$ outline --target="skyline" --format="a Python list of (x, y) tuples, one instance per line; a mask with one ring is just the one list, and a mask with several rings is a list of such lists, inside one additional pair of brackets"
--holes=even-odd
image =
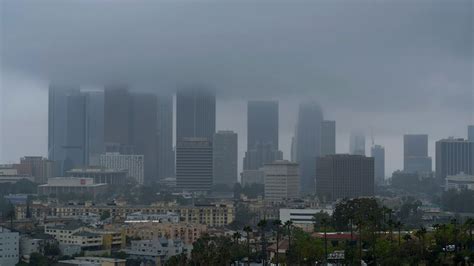
[[(403, 134), (429, 134), (429, 155), (434, 158), (434, 141), (450, 136), (466, 138), (467, 124), (474, 124), (474, 99), (472, 57), (472, 1), (460, 0), (447, 5), (441, 1), (407, 3), (301, 2), (291, 5), (282, 2), (253, 4), (230, 1), (225, 4), (206, 2), (200, 4), (141, 1), (134, 5), (121, 2), (96, 1), (92, 10), (89, 2), (64, 3), (48, 0), (40, 3), (6, 0), (1, 3), (2, 70), (0, 91), (1, 145), (0, 162), (16, 161), (23, 155), (46, 155), (47, 129), (47, 89), (49, 81), (98, 86), (113, 83), (125, 83), (137, 90), (151, 90), (168, 93), (192, 83), (203, 84), (217, 90), (217, 112), (216, 130), (233, 130), (239, 134), (239, 170), (246, 148), (246, 100), (279, 100), (280, 111), (279, 132), (280, 145), (286, 159), (290, 159), (290, 149), (299, 103), (305, 100), (314, 100), (321, 106), (327, 119), (337, 122), (337, 153), (348, 153), (349, 133), (354, 130), (364, 130), (368, 141), (372, 131), (376, 142), (386, 148), (387, 176), (394, 170), (403, 168)], [(366, 151), (371, 147), (367, 140)]]

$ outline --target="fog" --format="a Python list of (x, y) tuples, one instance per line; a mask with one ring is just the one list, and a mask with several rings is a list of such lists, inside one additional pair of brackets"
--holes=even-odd
[(466, 137), (466, 125), (474, 122), (473, 47), (473, 4), (470, 0), (437, 1), (143, 1), (26, 1), (2, 0), (1, 5), (1, 85), (0, 162), (12, 162), (25, 155), (46, 155), (47, 135), (47, 89), (49, 81), (98, 86), (109, 83), (127, 83), (134, 90), (154, 90), (169, 94), (181, 86), (195, 83), (204, 84), (217, 90), (217, 129), (231, 129), (239, 134), (239, 161), (246, 147), (246, 99), (276, 99), (280, 101), (280, 145), (287, 159), (290, 155), (290, 142), (296, 119), (298, 102), (312, 98), (321, 104), (326, 119), (336, 120), (337, 134), (337, 152), (348, 152), (349, 131), (356, 129), (366, 131), (368, 152), (372, 134), (376, 143), (386, 146), (386, 175), (402, 166), (402, 135), (406, 133), (427, 133), (430, 137), (430, 155), (434, 157), (434, 141), (447, 136)]

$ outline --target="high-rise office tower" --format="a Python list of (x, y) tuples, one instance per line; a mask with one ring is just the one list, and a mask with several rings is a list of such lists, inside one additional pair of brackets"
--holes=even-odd
[(428, 156), (428, 135), (424, 134), (408, 134), (404, 136), (404, 172), (415, 173), (415, 172), (422, 173), (432, 172), (432, 162), (431, 157)]
[(436, 142), (436, 176), (440, 184), (444, 184), (446, 176), (451, 175), (456, 175), (462, 173), (469, 175), (474, 175), (474, 142), (470, 142), (464, 139), (449, 138), (447, 139), (443, 139)]
[(108, 145), (123, 145), (125, 146), (130, 145), (131, 116), (132, 112), (131, 105), (131, 99), (130, 94), (126, 86), (119, 85), (105, 86), (104, 107), (104, 142)]
[(199, 138), (206, 138), (211, 142), (215, 132), (216, 114), (216, 101), (215, 94), (211, 91), (203, 89), (195, 89), (192, 88), (188, 89), (182, 89), (177, 91), (176, 98), (176, 138), (177, 142), (184, 138), (196, 137)]
[(271, 144), (275, 150), (278, 150), (279, 132), (279, 119), (278, 102), (274, 101), (249, 101), (247, 105), (247, 149), (249, 150), (255, 148), (257, 144)]
[(177, 142), (176, 151), (176, 179), (178, 188), (185, 190), (196, 191), (209, 191), (213, 182), (213, 150), (212, 143), (206, 138), (182, 138)]
[(86, 155), (88, 159), (88, 165), (99, 166), (100, 155), (105, 152), (104, 139), (104, 91), (88, 91), (84, 92), (85, 96), (86, 122), (86, 130), (87, 134), (86, 139)]
[(300, 182), (299, 172), (298, 168), (298, 164), (284, 160), (278, 160), (268, 164), (265, 164), (262, 168), (264, 175), (264, 197), (266, 201), (275, 202), (281, 202), (285, 201), (299, 198)]
[(134, 146), (136, 154), (144, 155), (144, 159), (145, 183), (149, 183), (158, 181), (157, 176), (157, 133), (156, 135), (157, 127), (157, 99), (155, 94), (149, 93), (135, 93), (131, 95), (131, 115), (130, 132), (131, 142)]
[(81, 167), (88, 164), (88, 155), (86, 151), (87, 134), (86, 123), (86, 102), (85, 95), (79, 91), (75, 91), (68, 95), (66, 100), (67, 102), (67, 110), (66, 143), (64, 147), (66, 152), (66, 156), (63, 165), (65, 171), (66, 171), (75, 167)]
[(238, 149), (237, 151), (238, 143), (237, 134), (232, 131), (219, 131), (214, 135), (213, 144), (213, 184), (222, 184), (232, 188), (237, 181), (237, 159)]
[(385, 180), (385, 150), (383, 146), (379, 145), (373, 145), (371, 148), (371, 155), (374, 159), (374, 171), (375, 183), (378, 184), (383, 184)]
[(290, 159), (292, 162), (296, 162), (296, 136), (293, 136), (291, 139), (291, 150)]
[(365, 156), (365, 144), (366, 146), (365, 140), (365, 136), (363, 132), (353, 131), (350, 136), (350, 154), (355, 155), (361, 155)]
[(279, 129), (278, 122), (278, 102), (274, 101), (249, 101), (247, 105), (247, 150), (245, 154), (243, 166), (245, 170), (256, 170), (263, 166), (264, 164), (273, 162), (275, 160), (282, 160), (282, 152), (278, 150), (278, 127)]
[(473, 142), (474, 142), (474, 125), (469, 125), (468, 128), (468, 141)]
[(300, 181), (300, 192), (307, 194), (314, 193), (315, 189), (316, 158), (320, 156), (321, 150), (321, 141), (322, 135), (321, 133), (323, 117), (322, 111), (319, 105), (314, 102), (308, 102), (299, 105), (298, 119), (296, 127), (296, 161), (299, 165)]
[(157, 99), (158, 100), (157, 129), (157, 133), (158, 139), (157, 144), (158, 160), (157, 164), (158, 178), (162, 179), (175, 176), (175, 160), (173, 148), (173, 99), (171, 95), (165, 96), (159, 95)]
[(353, 198), (374, 195), (374, 158), (357, 155), (338, 154), (334, 155), (329, 155), (318, 158), (317, 171), (317, 185), (316, 190), (318, 196), (326, 200), (335, 200), (345, 198)]
[(336, 121), (324, 120), (321, 124), (321, 156), (336, 154)]
[(61, 175), (65, 172), (64, 166), (64, 162), (66, 158), (67, 133), (68, 119), (68, 96), (73, 92), (78, 92), (79, 88), (77, 87), (51, 84), (49, 88), (48, 109), (48, 158), (56, 162), (56, 167), (55, 171), (57, 175)]

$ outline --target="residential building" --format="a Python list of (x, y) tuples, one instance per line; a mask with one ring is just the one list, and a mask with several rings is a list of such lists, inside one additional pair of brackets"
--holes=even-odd
[(244, 170), (241, 174), (241, 182), (242, 186), (245, 186), (253, 184), (264, 184), (264, 172), (261, 170)]
[(213, 184), (219, 184), (228, 186), (229, 188), (233, 188), (234, 184), (237, 183), (237, 169), (238, 167), (237, 162), (238, 146), (237, 141), (238, 141), (236, 132), (230, 131), (219, 131), (214, 135), (213, 144)]
[(131, 240), (131, 247), (125, 250), (129, 258), (138, 260), (143, 261), (157, 265), (163, 265), (173, 256), (181, 254), (188, 254), (193, 246), (186, 246), (182, 241), (178, 240), (168, 239), (163, 237), (161, 238), (157, 238), (150, 240)]
[(323, 120), (321, 123), (321, 149), (320, 156), (322, 156), (336, 154), (336, 123), (335, 121), (327, 120)]
[(470, 190), (474, 190), (474, 175), (467, 175), (463, 173), (459, 173), (461, 174), (447, 176), (445, 180), (445, 191), (449, 190), (454, 189), (459, 191), (465, 189)]
[(300, 103), (299, 109), (295, 137), (296, 135), (296, 161), (299, 165), (300, 183), (299, 181), (300, 187), (299, 189), (302, 194), (310, 194), (315, 192), (315, 180), (316, 158), (320, 156), (322, 147), (321, 145), (323, 114), (322, 110), (318, 104), (314, 102)]
[(262, 168), (264, 175), (264, 197), (266, 201), (275, 202), (283, 202), (287, 200), (296, 199), (299, 197), (299, 181), (300, 183), (298, 164), (285, 160), (280, 160), (269, 164), (265, 164)]
[(404, 172), (421, 173), (428, 173), (432, 171), (432, 159), (428, 155), (428, 135), (424, 134), (405, 134), (404, 137)]
[(56, 177), (54, 178), (49, 178), (47, 184), (42, 185), (38, 186), (38, 194), (50, 196), (51, 194), (58, 196), (58, 195), (73, 194), (88, 195), (94, 198), (100, 194), (105, 193), (107, 188), (107, 184), (101, 183), (95, 183), (93, 178), (64, 177)]
[(464, 139), (456, 138), (450, 138), (446, 139), (443, 139), (436, 142), (436, 176), (438, 180), (441, 184), (445, 184), (445, 178), (450, 175), (456, 175), (462, 173), (462, 172), (468, 175), (474, 175), (474, 142), (470, 142)]
[(157, 213), (155, 214), (151, 213), (147, 213), (145, 214), (141, 212), (138, 212), (127, 215), (125, 222), (126, 223), (142, 223), (155, 222), (162, 223), (166, 222), (171, 223), (175, 223), (179, 222), (180, 219), (178, 214), (170, 212), (164, 213), (166, 214), (161, 213)]
[(126, 178), (128, 174), (128, 171), (124, 169), (110, 169), (99, 167), (92, 168), (78, 168), (72, 169), (66, 172), (66, 175), (70, 177), (85, 178), (92, 178), (95, 185), (96, 184), (120, 185), (126, 184)]
[[(201, 204), (193, 206), (180, 206), (169, 204), (165, 205), (139, 206), (96, 205), (80, 205), (32, 204), (29, 207), (32, 219), (44, 219), (47, 217), (54, 217), (63, 218), (85, 216), (91, 214), (95, 214), (99, 215), (106, 212), (110, 214), (115, 219), (126, 219), (127, 215), (138, 212), (147, 213), (163, 213), (172, 212), (178, 214), (181, 218), (182, 222), (203, 224), (212, 227), (223, 227), (233, 222), (235, 217), (235, 207), (231, 204)], [(15, 215), (16, 219), (26, 219), (27, 209), (27, 205), (17, 205), (15, 208)]]
[(34, 182), (34, 178), (30, 176), (26, 175), (22, 175), (18, 173), (18, 170), (13, 166), (15, 165), (0, 165), (0, 184), (3, 183), (16, 183), (21, 180), (25, 179)]
[(371, 155), (374, 159), (374, 171), (375, 183), (380, 185), (385, 183), (385, 150), (383, 146), (379, 145), (373, 145), (371, 148)]
[(344, 198), (354, 198), (374, 195), (374, 158), (357, 155), (338, 154), (334, 155), (329, 155), (318, 158), (317, 171), (316, 175), (318, 184), (316, 192), (320, 199), (332, 201)]
[(178, 143), (176, 149), (176, 176), (178, 188), (185, 190), (198, 191), (209, 191), (213, 183), (213, 150), (212, 143), (206, 138), (182, 138)]
[(45, 254), (45, 247), (48, 245), (56, 245), (59, 243), (50, 235), (49, 235), (41, 233), (41, 234), (26, 235), (22, 235), (21, 234), (19, 244), (20, 242), (20, 255), (22, 256), (29, 255), (33, 253)]
[(138, 184), (143, 185), (144, 183), (144, 156), (142, 155), (125, 154), (121, 154), (117, 152), (108, 152), (101, 155), (100, 158), (100, 166), (110, 169), (118, 170), (121, 169), (125, 169), (127, 172), (127, 177), (131, 178), (137, 182)]
[(126, 259), (109, 258), (105, 257), (74, 257), (74, 259), (64, 260), (62, 260), (58, 261), (57, 265), (60, 266), (126, 266)]
[(14, 232), (4, 227), (0, 227), (0, 265), (4, 266), (15, 265), (19, 262), (19, 232)]

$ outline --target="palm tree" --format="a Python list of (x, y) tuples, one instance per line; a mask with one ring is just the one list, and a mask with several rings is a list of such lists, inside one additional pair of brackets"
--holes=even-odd
[(400, 248), (401, 244), (401, 229), (403, 226), (403, 224), (399, 221), (398, 220), (395, 224), (395, 226), (398, 230), (398, 245)]
[(291, 229), (293, 222), (290, 220), (289, 220), (285, 222), (284, 226), (287, 227), (288, 237), (288, 242), (287, 259), (287, 265), (292, 265), (290, 264), (291, 250)]
[(472, 218), (468, 218), (465, 223), (465, 225), (467, 228), (469, 235), (469, 249), (472, 249), (473, 240), (473, 236), (472, 232), (474, 224), (474, 219)]
[(421, 226), (419, 230), (415, 232), (415, 236), (421, 241), (421, 249), (422, 247), (421, 254), (422, 258), (424, 258), (425, 244), (425, 236), (427, 232), (425, 227)]
[(239, 232), (235, 232), (232, 237), (236, 245), (237, 243), (238, 245), (238, 241), (241, 237), (241, 234)]
[(324, 261), (326, 261), (328, 256), (327, 241), (327, 230), (326, 225), (327, 227), (328, 222), (326, 218), (322, 218), (321, 221), (321, 226), (323, 227), (324, 233), (324, 240), (325, 256)]
[(250, 226), (246, 226), (242, 229), (246, 232), (247, 242), (247, 264), (250, 265), (250, 254), (251, 256), (250, 251), (250, 232), (252, 232), (252, 230)]
[(281, 220), (278, 219), (273, 221), (273, 224), (276, 228), (276, 254), (275, 252), (276, 260), (276, 266), (278, 266), (279, 262), (278, 258), (279, 250), (279, 244), (280, 238), (279, 240), (280, 234), (280, 226), (282, 225)]
[(393, 244), (393, 229), (394, 221), (390, 218), (388, 221), (389, 229), (389, 233), (390, 243)]
[(262, 241), (261, 239), (262, 248), (261, 246), (262, 252), (262, 257), (264, 261), (264, 265), (265, 264), (266, 256), (266, 242), (265, 233), (265, 229), (267, 225), (267, 222), (264, 218), (262, 221), (261, 219), (257, 225), (260, 229), (261, 231), (261, 235)]

